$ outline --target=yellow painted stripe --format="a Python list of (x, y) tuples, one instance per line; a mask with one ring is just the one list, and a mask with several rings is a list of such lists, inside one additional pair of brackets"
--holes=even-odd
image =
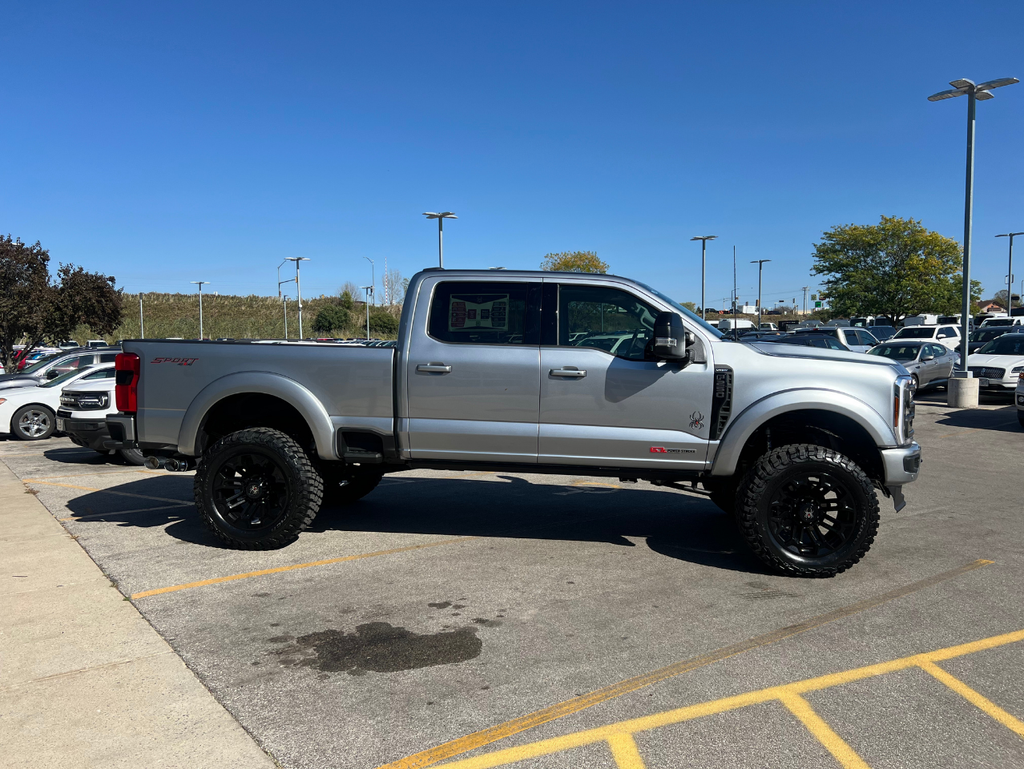
[[(800, 692), (819, 690), (920, 665), (932, 658), (949, 659), (1024, 640), (1024, 629), (970, 643), (922, 654), (917, 654), (883, 663), (850, 670), (680, 708), (511, 748), (475, 757), (443, 764), (444, 769), (487, 769), (599, 742), (611, 740), (622, 734), (632, 734), (774, 700), (781, 701), (805, 723), (813, 723), (815, 736), (830, 734), (830, 745), (822, 742), (838, 759), (837, 750), (848, 761), (860, 760), (854, 751), (845, 753), (840, 745), (842, 741), (799, 695)], [(849, 766), (864, 766), (850, 762)]]
[(782, 702), (804, 725), (811, 733), (833, 756), (845, 769), (869, 769), (868, 765), (860, 757), (813, 709), (809, 703), (798, 694), (788, 692), (779, 697)]
[(970, 702), (985, 713), (1020, 736), (1024, 738), (1024, 723), (993, 703), (978, 692), (972, 689), (955, 677), (931, 662), (923, 662), (918, 665), (938, 680)]
[(610, 737), (607, 741), (618, 769), (646, 769), (634, 739), (631, 735), (623, 733)]
[(895, 590), (769, 633), (629, 679), (456, 739), (380, 767), (380, 769), (412, 769), (431, 765), (535, 727), (561, 718), (681, 674), (791, 637), (826, 624), (867, 610), (990, 564), (992, 561), (981, 559), (955, 569), (932, 576)]
[(308, 568), (412, 551), (472, 540), (478, 537), (462, 537), (457, 538), (386, 550), (322, 560), (226, 576), (144, 591), (130, 595), (133, 600), (167, 593), (255, 577), (288, 572)]
[(622, 488), (618, 484), (602, 482), (582, 481), (578, 481), (571, 484), (573, 486), (589, 486), (606, 487), (616, 489)]
[(179, 503), (186, 503), (185, 501), (155, 496), (125, 492), (68, 484), (43, 481), (32, 481), (32, 483), (37, 484), (95, 492), (164, 502)]

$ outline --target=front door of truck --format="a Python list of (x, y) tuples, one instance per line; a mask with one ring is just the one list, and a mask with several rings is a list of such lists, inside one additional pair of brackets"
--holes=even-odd
[(429, 302), (425, 308), (417, 308), (406, 368), (407, 424), (399, 424), (413, 459), (425, 459), (537, 463), (540, 388), (539, 345), (540, 282), (445, 280), (439, 277), (431, 285), (423, 284), (418, 302)]
[(651, 360), (645, 354), (659, 309), (644, 299), (622, 288), (568, 283), (545, 286), (545, 317), (550, 317), (549, 304), (557, 305), (557, 334), (545, 325), (545, 343), (541, 350), (541, 388), (539, 458), (540, 463), (696, 470), (704, 469), (710, 433), (713, 382), (713, 363), (682, 363)]

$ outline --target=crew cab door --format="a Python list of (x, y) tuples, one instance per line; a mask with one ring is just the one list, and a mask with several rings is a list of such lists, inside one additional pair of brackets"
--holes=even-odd
[(440, 276), (427, 279), (421, 284), (406, 362), (407, 418), (400, 421), (399, 430), (412, 459), (425, 459), (537, 463), (540, 384), (539, 369), (539, 342), (540, 282), (488, 280), (446, 280)]
[(713, 389), (713, 363), (684, 363), (652, 360), (648, 352), (658, 308), (649, 301), (621, 287), (568, 282), (544, 284), (544, 335), (540, 365), (541, 384), (539, 462), (549, 464), (704, 470), (708, 447)]

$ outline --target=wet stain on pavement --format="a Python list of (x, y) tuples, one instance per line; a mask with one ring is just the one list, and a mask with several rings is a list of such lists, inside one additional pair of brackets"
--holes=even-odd
[(444, 602), (428, 603), (428, 607), (438, 609), (444, 609), (448, 608), (453, 605), (449, 600)]
[(477, 624), (481, 625), (485, 627), (500, 627), (502, 624), (502, 622), (496, 620), (492, 620), (484, 618), (473, 618), (472, 621)]
[[(476, 634), (478, 629), (471, 627), (431, 634), (418, 634), (382, 621), (358, 625), (353, 634), (331, 629), (297, 637), (294, 643), (273, 652), (282, 665), (314, 668), (323, 672), (343, 672), (356, 676), (372, 672), (389, 673), (426, 667), (464, 662), (479, 656), (483, 644)], [(268, 639), (276, 644), (292, 638), (286, 636)]]

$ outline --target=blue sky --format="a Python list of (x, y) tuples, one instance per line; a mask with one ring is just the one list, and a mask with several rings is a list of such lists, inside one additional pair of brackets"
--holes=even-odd
[[(305, 256), (303, 295), (334, 293), (346, 279), (365, 285), (373, 258), (379, 286), (384, 261), (407, 276), (437, 262), (436, 228), (420, 212), (451, 209), (460, 217), (445, 228), (445, 266), (536, 269), (548, 251), (595, 249), (616, 273), (654, 284), (678, 299), (700, 301), (700, 246), (689, 237), (717, 233), (708, 250), (707, 305), (720, 305), (732, 288), (732, 246), (738, 247), (740, 300), (756, 298), (756, 259), (765, 259), (765, 304), (797, 297), (810, 278), (812, 244), (837, 223), (876, 223), (882, 214), (912, 217), (947, 236), (962, 240), (966, 99), (929, 103), (925, 98), (956, 78), (1024, 77), (1021, 2), (954, 2), (478, 3), (48, 3), (6, 3), (0, 18), (1, 95), (7, 113), (0, 126), (5, 184), (0, 185), (0, 231), (49, 247), (53, 259), (114, 275), (128, 291), (189, 291), (191, 280), (209, 280), (208, 292), (274, 294), (277, 264), (286, 256)], [(994, 100), (978, 104), (973, 275), (991, 296), (1006, 275), (1006, 242), (995, 233), (1024, 229), (1024, 84), (998, 90)], [(1018, 247), (1017, 286), (1024, 277), (1024, 236)]]

